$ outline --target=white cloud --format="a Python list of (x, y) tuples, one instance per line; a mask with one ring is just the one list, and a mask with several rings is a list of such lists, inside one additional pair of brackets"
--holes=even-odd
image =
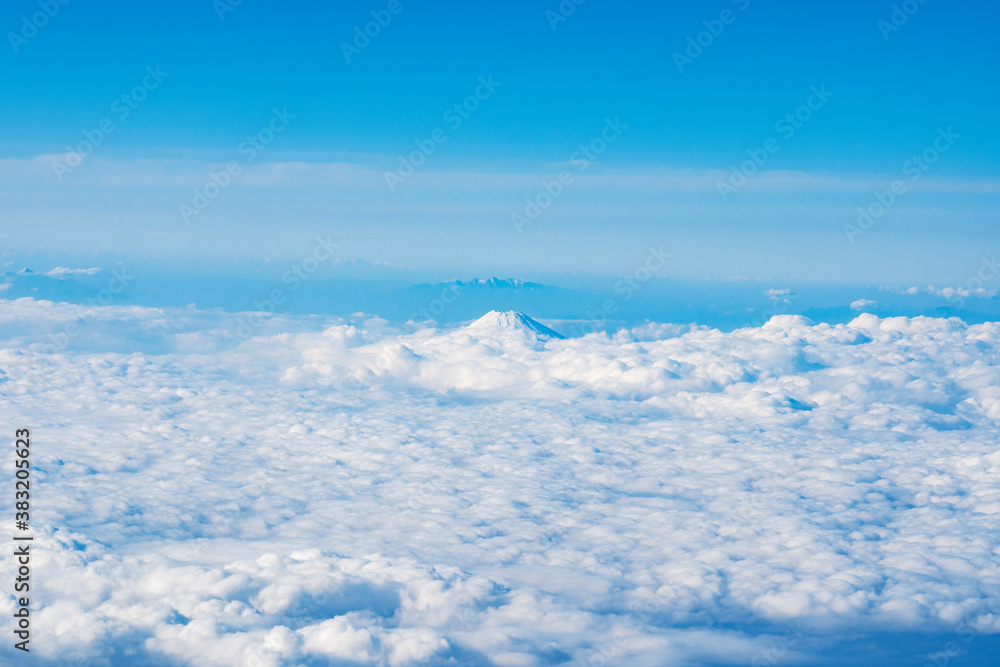
[(792, 294), (791, 290), (786, 288), (782, 289), (771, 288), (763, 292), (763, 294), (773, 301), (787, 303), (791, 301)]
[[(261, 187), (286, 186), (357, 187), (384, 186), (384, 170), (396, 168), (396, 156), (352, 156), (338, 161), (263, 161), (244, 167), (244, 183)], [(204, 173), (224, 167), (225, 163), (206, 159), (165, 157), (141, 158), (90, 156), (90, 175), (77, 174), (79, 182), (125, 185), (187, 184), (188, 180), (203, 178)], [(656, 192), (717, 192), (717, 183), (729, 175), (728, 170), (710, 169), (658, 169), (614, 170), (577, 175), (581, 182), (616, 190)], [(866, 191), (885, 184), (886, 174), (843, 174), (764, 169), (753, 178), (754, 188), (776, 192), (809, 191)], [(505, 171), (482, 171), (456, 170), (453, 165), (442, 164), (435, 169), (419, 170), (420, 177), (431, 186), (472, 185), (489, 190), (537, 182), (538, 178), (574, 165), (567, 163), (554, 163), (527, 169), (518, 164)], [(0, 159), (0, 173), (6, 180), (51, 178), (53, 161), (66, 161), (74, 153)], [(927, 176), (912, 186), (912, 191), (994, 195), (1000, 193), (1000, 182), (988, 179), (969, 179), (959, 180)]]
[(863, 299), (859, 299), (854, 301), (850, 304), (850, 308), (858, 311), (875, 308), (877, 306), (877, 302), (873, 300)]
[(927, 288), (928, 293), (947, 300), (965, 299), (970, 297), (987, 299), (995, 297), (1000, 292), (996, 289), (991, 289), (981, 288), (973, 289), (961, 287), (950, 287), (938, 288), (930, 284)]
[(946, 300), (953, 301), (971, 298), (991, 299), (1000, 294), (1000, 290), (996, 289), (959, 287), (950, 286), (946, 287), (937, 287), (933, 285), (929, 285), (924, 289), (914, 286), (903, 289), (892, 287), (879, 287), (880, 290), (894, 292), (906, 295), (914, 295), (923, 293), (938, 297)]
[[(222, 341), (231, 314), (108, 306), (84, 317), (79, 307), (23, 299), (0, 303), (0, 404), (9, 423), (32, 426), (37, 442), (32, 465), (43, 489), (33, 513), (39, 606), (33, 638), (42, 659), (96, 663), (114, 650), (148, 663), (201, 665), (316, 664), (339, 660), (389, 666), (419, 664), (583, 664), (604, 654), (610, 664), (748, 664), (784, 637), (791, 621), (811, 637), (788, 648), (786, 664), (804, 664), (832, 652), (843, 637), (904, 629), (919, 634), (1000, 633), (997, 551), (1000, 547), (1000, 323), (967, 326), (956, 319), (859, 317), (845, 325), (811, 324), (800, 316), (777, 316), (765, 326), (723, 333), (714, 329), (649, 325), (636, 330), (559, 341), (504, 326), (401, 332), (375, 322), (273, 317), (260, 335), (229, 352)], [(81, 329), (61, 354), (37, 353), (69, 321)], [(14, 564), (0, 561), (0, 576), (12, 581)]]
[(95, 267), (84, 269), (79, 268), (75, 269), (64, 267), (56, 267), (42, 274), (51, 277), (59, 277), (69, 275), (93, 275), (101, 271), (101, 267)]

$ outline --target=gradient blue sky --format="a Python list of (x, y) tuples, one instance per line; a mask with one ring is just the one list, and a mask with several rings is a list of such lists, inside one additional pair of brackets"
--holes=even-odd
[[(560, 2), (447, 2), (400, 0), (403, 10), (348, 64), (340, 47), (388, 1), (343, 3), (244, 0), (220, 20), (211, 0), (183, 0), (167, 4), (70, 1), (25, 43), (1, 47), (0, 223), (7, 251), (111, 251), (162, 256), (295, 257), (308, 253), (319, 232), (339, 238), (345, 258), (508, 275), (544, 269), (615, 274), (635, 267), (651, 244), (667, 246), (675, 257), (668, 274), (699, 277), (766, 276), (833, 281), (960, 281), (1000, 248), (1000, 136), (996, 122), (1000, 46), (995, 37), (1000, 12), (994, 3), (929, 0), (885, 40), (877, 24), (894, 12), (892, 2), (811, 3), (753, 0), (682, 3), (586, 1), (553, 30), (545, 14)], [(207, 209), (186, 225), (177, 210), (222, 162), (237, 159), (240, 142), (267, 125), (273, 108), (286, 108), (295, 118)], [(510, 221), (582, 144), (599, 135), (607, 117), (629, 126), (533, 225), (517, 233)], [(961, 137), (869, 230), (849, 244), (842, 227), (897, 177), (908, 159), (933, 144), (939, 128), (951, 128)], [(746, 186), (723, 202), (716, 182), (772, 137), (781, 147)], [(390, 192), (383, 174), (438, 127), (448, 136), (413, 177)], [(51, 164), (109, 116), (116, 126), (82, 165), (58, 181)], [(140, 82), (148, 65), (170, 74), (124, 121), (115, 118), (110, 102)], [(502, 85), (458, 129), (451, 129), (441, 115), (490, 75)], [(812, 86), (825, 86), (834, 96), (787, 140), (775, 129), (776, 121), (805, 102)], [(681, 73), (671, 57), (727, 8), (735, 18)], [(2, 32), (21, 32), (22, 18), (39, 11), (39, 3), (14, 0), (0, 8)]]

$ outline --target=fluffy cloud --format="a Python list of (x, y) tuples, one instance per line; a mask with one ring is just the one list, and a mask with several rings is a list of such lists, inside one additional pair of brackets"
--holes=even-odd
[(78, 268), (56, 267), (42, 274), (49, 277), (60, 277), (68, 275), (95, 275), (101, 271), (101, 267), (95, 267), (84, 269)]
[[(1000, 324), (966, 325), (956, 319), (860, 317), (845, 325), (814, 324), (798, 316), (775, 316), (765, 326), (726, 333), (702, 327), (659, 326), (562, 340), (507, 326), (396, 330), (377, 319), (270, 318), (255, 337), (229, 351), (224, 340), (229, 314), (111, 306), (91, 310), (25, 299), (0, 303), (0, 402), (9, 423), (34, 428), (36, 589), (33, 650), (54, 664), (136, 662), (171, 665), (422, 664), (797, 664), (839, 652), (847, 638), (909, 632), (931, 639), (926, 651), (900, 647), (896, 664), (911, 664), (965, 636), (970, 652), (1000, 634), (1000, 452)], [(80, 324), (77, 334), (56, 355), (45, 351), (49, 333), (63, 331), (68, 321)], [(13, 564), (5, 558), (1, 575), (10, 582)]]
[(851, 309), (860, 311), (873, 308), (877, 306), (877, 302), (873, 300), (863, 299), (859, 299), (854, 301), (850, 305)]
[(938, 288), (930, 284), (927, 289), (928, 293), (947, 300), (954, 300), (970, 298), (990, 299), (996, 297), (999, 292), (997, 289), (987, 289), (982, 287), (974, 289), (966, 287), (950, 287)]

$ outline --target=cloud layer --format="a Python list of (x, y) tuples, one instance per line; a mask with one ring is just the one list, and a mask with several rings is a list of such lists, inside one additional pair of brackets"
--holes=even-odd
[[(919, 664), (951, 638), (969, 653), (1000, 635), (1000, 455), (996, 448), (1000, 418), (1000, 325), (862, 315), (847, 325), (813, 325), (801, 317), (778, 316), (762, 327), (733, 331), (659, 325), (559, 341), (505, 326), (399, 331), (376, 319), (325, 322), (277, 317), (231, 352), (222, 344), (225, 325), (213, 313), (117, 307), (91, 309), (24, 299), (1, 303), (0, 398), (10, 423), (33, 428), (37, 591), (34, 639), (39, 657), (61, 664), (280, 665), (799, 664), (837, 651), (845, 636), (910, 632), (944, 640), (893, 648), (884, 664)], [(53, 355), (47, 333), (64, 331), (68, 321), (81, 325), (69, 344)], [(155, 334), (157, 354), (132, 350), (123, 343)]]

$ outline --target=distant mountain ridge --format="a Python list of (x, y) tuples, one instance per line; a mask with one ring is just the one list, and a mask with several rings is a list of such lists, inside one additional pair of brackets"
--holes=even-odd
[(427, 283), (411, 286), (399, 292), (399, 299), (409, 307), (408, 318), (417, 321), (433, 320), (439, 323), (455, 323), (470, 320), (487, 311), (539, 312), (553, 318), (571, 317), (596, 301), (592, 296), (563, 288), (511, 278), (501, 278), (494, 276), (489, 278), (474, 278), (468, 281), (456, 280), (432, 284)]
[(434, 284), (424, 283), (413, 287), (420, 287), (455, 286), (461, 288), (483, 288), (517, 290), (522, 289), (553, 289), (548, 286), (518, 279), (508, 278), (503, 279), (494, 276), (487, 279), (475, 278), (469, 281), (453, 280)]
[[(284, 263), (188, 264), (174, 267), (160, 263), (105, 261), (89, 257), (77, 262), (40, 261), (36, 266), (5, 258), (0, 269), (0, 303), (25, 298), (89, 305), (218, 308), (234, 313), (269, 308), (269, 295), (279, 289), (285, 299), (275, 310), (279, 313), (348, 316), (361, 311), (396, 323), (429, 322), (438, 327), (466, 325), (489, 311), (531, 313), (550, 321), (564, 321), (565, 333), (574, 336), (593, 330), (612, 331), (647, 322), (696, 323), (725, 330), (761, 325), (775, 315), (800, 314), (816, 322), (845, 323), (855, 318), (862, 307), (881, 317), (958, 317), (969, 324), (1000, 321), (1000, 294), (987, 293), (951, 299), (946, 289), (843, 285), (822, 286), (768, 281), (717, 281), (656, 278), (636, 283), (636, 290), (623, 294), (615, 290), (615, 279), (567, 277), (560, 287), (509, 277), (492, 276), (421, 284), (404, 272), (371, 271), (380, 278), (329, 275), (318, 271), (302, 281), (302, 289), (291, 289), (283, 279)], [(120, 290), (115, 271), (136, 277)]]

